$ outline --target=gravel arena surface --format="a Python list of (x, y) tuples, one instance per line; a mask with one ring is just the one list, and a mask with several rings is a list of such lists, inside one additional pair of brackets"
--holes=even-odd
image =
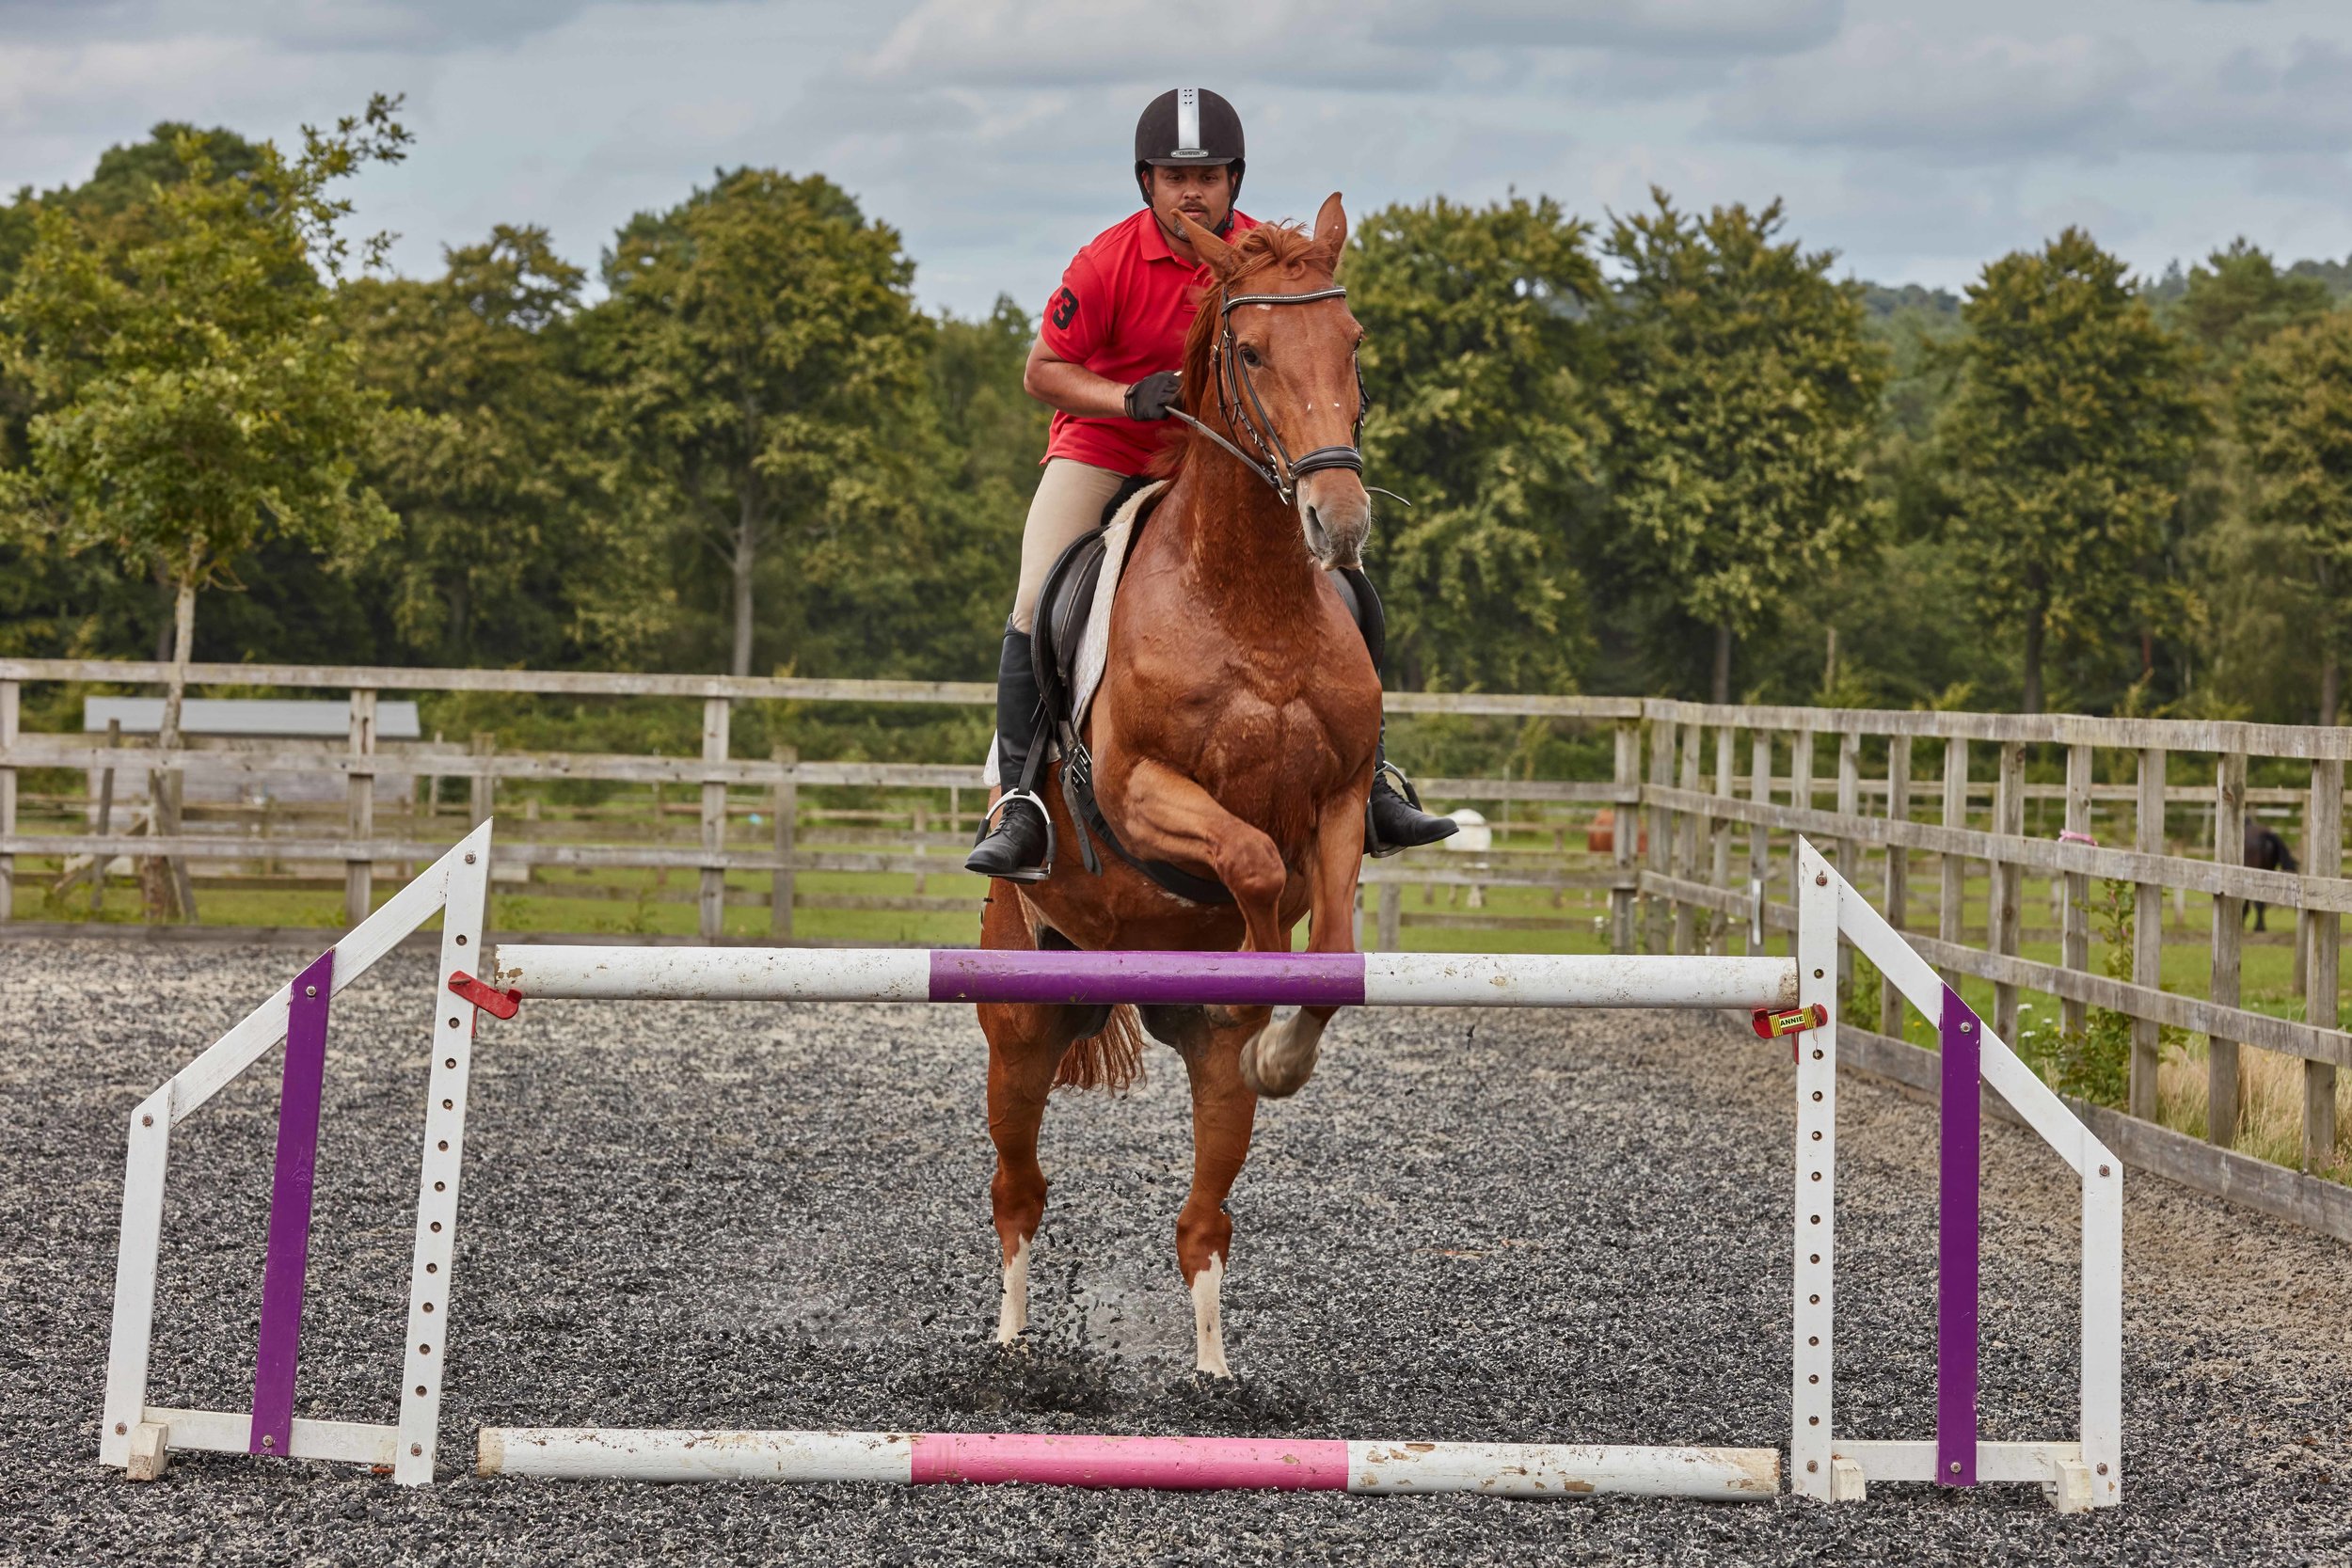
[[(0, 1128), (8, 1251), (0, 1281), (0, 1561), (110, 1563), (955, 1562), (2352, 1563), (2352, 1249), (2137, 1173), (2127, 1187), (2124, 1506), (2057, 1517), (2032, 1487), (1881, 1487), (1862, 1505), (1149, 1493), (995, 1487), (574, 1484), (472, 1477), (473, 1431), (484, 1425), (728, 1426), (1785, 1445), (1788, 1396), (1790, 1060), (1728, 1018), (1671, 1014), (1348, 1010), (1334, 1022), (1317, 1076), (1295, 1100), (1267, 1104), (1232, 1205), (1237, 1229), (1225, 1305), (1234, 1383), (1197, 1379), (1172, 1230), (1191, 1157), (1183, 1069), (1157, 1045), (1128, 1097), (1058, 1096), (1045, 1127), (1051, 1195), (1034, 1268), (1030, 1342), (997, 1349), (982, 1041), (969, 1007), (540, 1003), (483, 1025), (474, 1066), (438, 1486), (408, 1489), (353, 1467), (177, 1453), (163, 1483), (134, 1485), (95, 1460), (128, 1111), (302, 963), (294, 951), (142, 949), (66, 942), (0, 945)], [(393, 1420), (427, 1027), (428, 960), (407, 952), (385, 959), (334, 1006), (297, 1413)], [(1848, 1436), (1931, 1434), (1934, 1113), (1883, 1085), (1849, 1078), (1842, 1101), (1837, 1417)], [(151, 1401), (247, 1408), (278, 1086), (275, 1053), (175, 1133)], [(2022, 1130), (1987, 1125), (1982, 1424), (1989, 1439), (2074, 1436), (2078, 1206), (2061, 1164)]]

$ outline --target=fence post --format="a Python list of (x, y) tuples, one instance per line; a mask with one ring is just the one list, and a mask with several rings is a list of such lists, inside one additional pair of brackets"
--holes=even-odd
[(1615, 797), (1612, 809), (1613, 833), (1612, 865), (1617, 883), (1611, 888), (1611, 951), (1620, 955), (1634, 951), (1635, 895), (1630, 885), (1640, 828), (1639, 720), (1621, 720), (1616, 723), (1613, 777)]
[[(103, 839), (110, 835), (116, 769), (110, 766), (102, 770), (95, 830), (97, 836)], [(111, 858), (103, 848), (94, 858), (91, 869), (89, 916), (94, 920), (103, 913), (107, 866)], [(119, 748), (121, 736), (121, 724), (119, 719), (109, 719), (105, 743), (110, 752)], [(0, 899), (0, 912), (5, 911), (6, 901)]]
[[(18, 744), (21, 720), (21, 686), (14, 680), (0, 681), (0, 750), (11, 750)], [(0, 836), (13, 835), (17, 830), (18, 800), (17, 771), (10, 759), (0, 759)], [(15, 856), (12, 852), (0, 851), (0, 922), (14, 919)]]
[[(698, 929), (703, 940), (713, 940), (723, 934), (725, 875), (723, 865), (706, 863), (701, 871), (698, 905)], [(701, 845), (707, 856), (723, 855), (725, 849), (727, 784), (706, 779), (701, 787)], [(702, 760), (707, 764), (723, 764), (729, 759), (731, 702), (723, 696), (705, 700), (702, 734)]]
[[(1859, 765), (1860, 733), (1858, 727), (1838, 732), (1837, 760), (1836, 810), (1849, 823), (1859, 815)], [(1842, 832), (1836, 841), (1834, 852), (1836, 872), (1851, 885), (1860, 881), (1861, 848), (1855, 838)], [(1841, 1004), (1851, 992), (1853, 950), (1841, 942), (1837, 951), (1837, 984)]]
[(773, 851), (781, 863), (771, 875), (771, 930), (773, 937), (788, 941), (793, 935), (795, 876), (789, 865), (794, 850), (797, 824), (797, 748), (780, 743), (772, 748), (771, 758), (785, 772), (772, 790)]
[[(1940, 883), (1937, 935), (1940, 942), (1957, 946), (1963, 941), (1966, 860), (1948, 848), (1939, 852)], [(1942, 825), (1949, 830), (1967, 829), (1967, 792), (1969, 769), (1969, 742), (1962, 736), (1948, 736), (1946, 741), (1942, 785)], [(1945, 984), (1957, 991), (1963, 976), (1948, 968), (1942, 973)]]
[[(1650, 784), (1661, 790), (1673, 786), (1677, 725), (1671, 720), (1652, 719)], [(1648, 870), (1662, 875), (1669, 873), (1674, 820), (1662, 803), (1653, 803), (1648, 810)], [(1646, 952), (1668, 953), (1668, 925), (1674, 902), (1653, 896), (1645, 899), (1645, 940)]]
[[(2139, 751), (2137, 797), (2135, 815), (2135, 850), (2144, 854), (2165, 854), (2167, 752), (2159, 748), (2146, 748)], [(2132, 979), (2137, 986), (2161, 990), (2164, 885), (2156, 882), (2136, 883)], [(2133, 1117), (2151, 1121), (2157, 1119), (2160, 1056), (2160, 1026), (2154, 1019), (2133, 1018), (2128, 1111)]]
[[(2342, 809), (2344, 768), (2342, 759), (2314, 760), (2305, 822), (2304, 875), (2333, 879), (2343, 872)], [(2297, 924), (2309, 932), (2305, 969), (2306, 1021), (2316, 1027), (2334, 1028), (2338, 1026), (2341, 914), (2308, 911), (2308, 919)], [(2304, 1061), (2303, 1165), (2314, 1172), (2333, 1166), (2337, 1132), (2336, 1098), (2337, 1069), (2333, 1064)]]
[[(1756, 806), (1769, 806), (1774, 746), (1771, 731), (1759, 727), (1751, 734), (1750, 801)], [(1749, 829), (1749, 878), (1752, 897), (1760, 903), (1764, 900), (1769, 876), (1769, 828), (1759, 821)], [(1745, 949), (1749, 956), (1763, 956), (1769, 949), (1769, 931), (1763, 925), (1758, 911), (1757, 924), (1751, 928)]]
[[(1817, 735), (1810, 728), (1798, 732), (1793, 742), (1790, 783), (1790, 804), (1792, 809), (1810, 812), (1814, 803), (1813, 774)], [(1792, 912), (1800, 906), (1804, 890), (1801, 862), (1803, 857), (1801, 831), (1791, 834), (1788, 860), (1790, 882), (1790, 908)], [(1797, 938), (1793, 932), (1790, 938), (1790, 955), (1795, 956)]]
[[(1845, 730), (1838, 733), (1836, 810), (1841, 816), (1851, 818), (1859, 816), (1859, 759), (1860, 731)], [(1836, 870), (1850, 884), (1858, 880), (1860, 850), (1857, 840), (1842, 833), (1836, 841), (1835, 850)]]
[[(495, 815), (495, 778), (484, 768), (478, 768), (469, 778), (469, 832)], [(486, 758), (494, 754), (496, 750), (495, 732), (477, 732), (470, 735), (469, 749), (474, 756)]]
[[(1906, 735), (1889, 737), (1887, 818), (1892, 822), (1903, 823), (1909, 821), (1912, 737)], [(1908, 876), (1907, 848), (1890, 840), (1885, 850), (1884, 913), (1889, 924), (1899, 931), (1907, 930)], [(1904, 1037), (1904, 998), (1892, 981), (1881, 976), (1880, 1033), (1898, 1038)]]
[[(2088, 971), (2090, 947), (2089, 877), (2081, 873), (2068, 873), (2063, 876), (2065, 903), (2061, 918), (2061, 962), (2068, 970)], [(2077, 743), (2068, 747), (2064, 825), (2067, 832), (2089, 835), (2091, 824), (2093, 747)], [(2062, 1026), (2067, 1033), (2079, 1036), (2088, 1028), (2088, 1006), (2079, 1000), (2061, 999)]]
[[(2208, 1037), (2208, 1141), (2226, 1148), (2233, 1145), (2241, 1121), (2242, 1091), (2238, 1041)], [(2244, 899), (2216, 895), (2212, 901), (2212, 942), (2210, 999), (2217, 1005), (2234, 1007), (2241, 1004), (2241, 943)], [(2243, 753), (2224, 753), (2218, 762), (2214, 819), (2213, 860), (2217, 865), (2244, 864), (2244, 812), (2248, 762)]]
[[(1712, 885), (1726, 892), (1730, 890), (1730, 825), (1725, 818), (1709, 816), (1709, 858), (1708, 877)], [(1737, 730), (1730, 724), (1719, 726), (1716, 736), (1714, 793), (1719, 800), (1729, 800), (1735, 795), (1734, 774)], [(1728, 933), (1731, 918), (1718, 911), (1711, 918), (1707, 952), (1711, 956), (1723, 956), (1729, 951)]]
[(1377, 949), (1383, 952), (1401, 952), (1401, 883), (1394, 881), (1383, 881), (1377, 884), (1378, 894), (1376, 938)]
[[(2021, 948), (2024, 866), (2011, 861), (1994, 862), (1992, 869), (1991, 951), (2001, 956), (2015, 956)], [(1994, 833), (2005, 839), (2024, 836), (2024, 742), (2005, 741), (1999, 746)], [(2019, 990), (2015, 985), (1995, 983), (1994, 1032), (2005, 1042), (2015, 1043), (2019, 1022)]]
[[(1693, 811), (1676, 814), (1673, 875), (1684, 880), (1698, 880), (1698, 840), (1702, 816)], [(1684, 727), (1682, 737), (1679, 788), (1687, 794), (1696, 794), (1701, 786), (1705, 733), (1704, 725), (1694, 724)], [(1677, 902), (1674, 907), (1672, 951), (1682, 955), (1695, 952), (1694, 924), (1700, 911), (1689, 902)]]
[[(373, 852), (370, 847), (374, 834), (375, 777), (372, 768), (355, 765), (347, 777), (347, 828), (359, 853), (345, 861), (345, 922), (356, 927), (369, 916), (373, 902)], [(353, 689), (349, 696), (348, 738), (350, 753), (356, 758), (372, 758), (377, 752), (377, 693), (372, 689)]]

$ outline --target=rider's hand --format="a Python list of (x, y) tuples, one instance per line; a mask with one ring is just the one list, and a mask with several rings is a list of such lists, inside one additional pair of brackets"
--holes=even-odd
[(1144, 377), (1127, 388), (1122, 401), (1128, 418), (1145, 421), (1164, 420), (1180, 398), (1180, 372), (1163, 371)]

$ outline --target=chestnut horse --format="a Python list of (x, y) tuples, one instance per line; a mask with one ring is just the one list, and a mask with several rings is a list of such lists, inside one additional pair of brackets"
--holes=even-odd
[[(992, 882), (981, 923), (984, 948), (1033, 949), (1046, 929), (1080, 948), (1290, 951), (1292, 927), (1306, 914), (1312, 952), (1352, 952), (1354, 909), (1381, 715), (1381, 689), (1363, 639), (1328, 570), (1358, 565), (1372, 519), (1355, 441), (1362, 406), (1355, 353), (1361, 335), (1335, 282), (1347, 228), (1336, 192), (1308, 230), (1262, 225), (1230, 245), (1186, 220), (1186, 230), (1213, 277), (1187, 339), (1183, 378), (1189, 436), (1175, 457), (1171, 483), (1131, 546), (1109, 622), (1109, 655), (1086, 734), (1101, 811), (1130, 852), (1212, 878), (1232, 894), (1232, 905), (1187, 903), (1108, 854), (1098, 876), (1066, 853), (1041, 882)], [(1037, 1154), (1047, 1095), (1057, 1085), (1120, 1087), (1138, 1073), (1143, 1030), (1175, 1049), (1189, 1073), (1195, 1149), (1192, 1184), (1176, 1224), (1177, 1258), (1194, 1305), (1198, 1370), (1227, 1376), (1218, 1299), (1233, 1228), (1222, 1207), (1248, 1153), (1258, 1096), (1294, 1093), (1310, 1076), (1330, 1007), (1309, 1007), (1277, 1024), (1268, 1007), (1045, 1006), (980, 1004), (977, 1016), (989, 1042), (988, 1118), (998, 1158), (991, 1194), (1004, 1272), (997, 1339), (1009, 1343), (1027, 1324), (1027, 1262), (1048, 1188)], [(1059, 844), (1075, 841), (1059, 788), (1044, 787)]]

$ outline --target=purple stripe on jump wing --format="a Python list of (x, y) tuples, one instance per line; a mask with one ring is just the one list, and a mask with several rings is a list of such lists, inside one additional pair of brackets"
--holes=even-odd
[(330, 947), (292, 983), (260, 1320), (249, 1452), (285, 1456), (289, 1449), (309, 1236), (334, 950)]
[(1361, 954), (943, 950), (930, 955), (930, 1000), (1017, 1003), (1185, 1005), (1356, 1005), (1364, 1002), (1365, 964)]
[(1980, 1053), (1983, 1030), (1980, 1019), (1947, 987), (1944, 993), (1941, 1015), (1937, 1389), (1937, 1482), (1947, 1487), (1977, 1484), (1979, 1334)]

